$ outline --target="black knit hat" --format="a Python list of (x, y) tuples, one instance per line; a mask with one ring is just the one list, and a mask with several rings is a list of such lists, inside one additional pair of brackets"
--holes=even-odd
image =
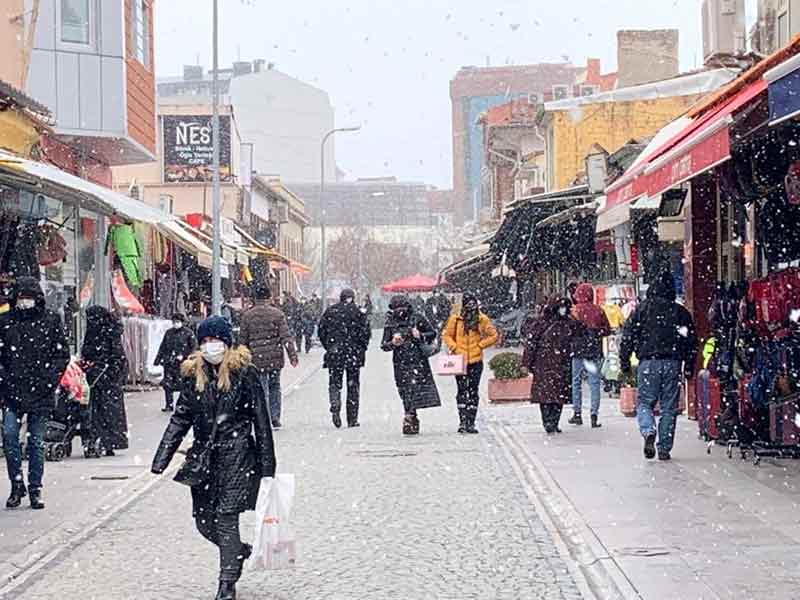
[(207, 338), (215, 338), (223, 342), (230, 348), (233, 344), (233, 331), (230, 322), (225, 318), (218, 316), (213, 316), (200, 323), (197, 332), (197, 337), (200, 342)]

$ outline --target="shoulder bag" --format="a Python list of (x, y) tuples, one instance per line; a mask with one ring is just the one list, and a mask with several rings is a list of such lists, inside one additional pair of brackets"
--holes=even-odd
[(211, 458), (218, 431), (219, 410), (219, 402), (214, 417), (214, 421), (209, 439), (199, 452), (193, 454), (190, 450), (183, 464), (173, 478), (177, 482), (192, 487), (203, 485), (207, 483), (211, 476)]

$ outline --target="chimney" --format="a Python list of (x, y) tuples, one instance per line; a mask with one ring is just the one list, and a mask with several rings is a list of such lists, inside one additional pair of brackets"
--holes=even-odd
[(601, 60), (597, 58), (589, 58), (587, 61), (587, 67), (586, 82), (590, 84), (596, 84), (600, 80), (601, 74)]
[(204, 76), (204, 70), (202, 66), (198, 65), (185, 65), (183, 69), (183, 79), (186, 81), (193, 81), (202, 80)]
[(619, 87), (623, 88), (671, 78), (679, 75), (679, 31), (674, 29), (667, 30), (626, 30), (618, 31), (618, 53)]

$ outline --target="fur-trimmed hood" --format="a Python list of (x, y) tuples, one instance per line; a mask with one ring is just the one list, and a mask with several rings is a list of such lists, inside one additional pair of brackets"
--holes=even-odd
[[(240, 372), (252, 364), (252, 356), (250, 350), (242, 345), (228, 349), (222, 362), (219, 367), (219, 372), (217, 380), (217, 388), (221, 391), (229, 391), (231, 387), (231, 372)], [(193, 378), (195, 382), (195, 389), (199, 392), (203, 392), (208, 381), (208, 376), (206, 370), (206, 363), (202, 355), (202, 351), (198, 350), (181, 364), (181, 373), (184, 377)]]

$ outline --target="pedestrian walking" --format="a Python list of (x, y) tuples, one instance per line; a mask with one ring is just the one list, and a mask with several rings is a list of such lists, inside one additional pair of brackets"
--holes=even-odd
[(362, 311), (366, 317), (368, 322), (371, 322), (371, 319), (374, 313), (374, 307), (373, 303), (369, 294), (366, 294), (363, 301)]
[[(3, 420), (3, 443), (11, 491), (5, 507), (11, 509), (19, 507), (23, 498), (29, 493), (31, 509), (43, 509), (42, 491), (45, 456), (44, 434), (47, 420), (55, 405), (55, 394), (59, 380), (70, 359), (69, 346), (59, 315), (45, 308), (45, 296), (37, 279), (30, 277), (20, 277), (12, 289), (9, 299), (10, 311), (0, 318), (0, 397), (4, 405)], [(20, 428), (23, 417), (27, 417), (28, 485), (27, 489), (22, 471), (22, 455), (20, 441)]]
[[(676, 302), (676, 291), (672, 274), (666, 271), (661, 273), (649, 287), (646, 300), (638, 306), (624, 326), (620, 352), (621, 369), (625, 373), (631, 373), (631, 355), (635, 353), (639, 361), (637, 373), (638, 392), (637, 399), (637, 419), (640, 432), (644, 439), (644, 457), (650, 460), (656, 456), (656, 441), (659, 461), (670, 460), (673, 447), (681, 380), (682, 375), (691, 380), (694, 374), (698, 343), (693, 320), (689, 311)], [(660, 405), (661, 417), (657, 426), (654, 414), (656, 404)]]
[(81, 352), (81, 358), (91, 389), (89, 429), (88, 435), (82, 435), (84, 446), (84, 453), (87, 458), (96, 458), (102, 455), (115, 456), (115, 450), (123, 450), (129, 448), (128, 430), (123, 387), (128, 371), (128, 364), (122, 345), (123, 326), (118, 317), (103, 307), (93, 306), (86, 310), (87, 328)]
[(458, 391), (457, 402), (459, 417), (459, 433), (478, 434), (475, 424), (479, 403), (479, 389), (484, 367), (483, 359), (485, 350), (495, 345), (498, 339), (498, 334), (490, 318), (480, 311), (477, 298), (470, 294), (464, 294), (461, 313), (451, 316), (444, 327), (443, 340), (451, 354), (461, 355), (467, 364), (467, 373), (456, 377)]
[(562, 433), (559, 424), (564, 404), (569, 402), (571, 394), (571, 369), (574, 344), (583, 334), (584, 324), (570, 316), (572, 302), (567, 298), (554, 299), (543, 311), (541, 318), (528, 327), (523, 363), (533, 375), (531, 401), (540, 405), (542, 420), (547, 434)]
[(321, 305), (319, 299), (312, 299), (303, 304), (301, 318), (301, 339), (299, 340), (298, 353), (303, 349), (303, 338), (305, 341), (305, 353), (309, 354), (313, 345), (313, 337), (316, 330), (318, 321), (321, 313), (319, 312)]
[(239, 514), (255, 509), (261, 478), (275, 476), (276, 464), (272, 433), (258, 370), (252, 364), (250, 351), (244, 346), (233, 347), (233, 334), (231, 324), (221, 317), (211, 317), (200, 324), (197, 335), (202, 346), (182, 364), (184, 383), (177, 405), (154, 457), (151, 469), (157, 475), (165, 471), (189, 430), (193, 429), (194, 442), (186, 460), (203, 455), (208, 457), (208, 470), (203, 482), (191, 487), (193, 510), (196, 526), (202, 536), (219, 548), (219, 586), (216, 600), (236, 600), (236, 584), (241, 577), (243, 564), (252, 552), (252, 547), (240, 541)]
[(173, 327), (165, 333), (154, 362), (155, 366), (163, 366), (164, 374), (161, 384), (165, 394), (165, 404), (161, 411), (166, 412), (172, 412), (174, 405), (174, 394), (180, 392), (181, 386), (180, 364), (196, 349), (196, 341), (194, 335), (186, 325), (186, 319), (184, 315), (176, 312), (173, 316)]
[(393, 353), (394, 376), (397, 389), (403, 403), (405, 413), (403, 427), (403, 435), (417, 435), (421, 432), (417, 410), (441, 406), (441, 402), (428, 358), (432, 355), (437, 334), (422, 314), (414, 312), (411, 302), (407, 296), (402, 295), (391, 298), (381, 346), (384, 351)]
[(269, 403), (268, 409), (273, 429), (282, 428), (281, 416), (282, 408), (281, 374), (285, 364), (285, 354), (288, 354), (291, 366), (295, 368), (299, 365), (298, 356), (288, 326), (288, 322), (283, 312), (271, 303), (271, 289), (266, 285), (257, 287), (255, 294), (255, 305), (243, 315), (240, 334), (240, 343), (250, 349), (253, 364), (258, 372), (259, 378)]
[(590, 389), (591, 407), (591, 428), (601, 428), (599, 420), (602, 386), (603, 339), (611, 334), (610, 324), (604, 310), (595, 304), (595, 295), (593, 286), (588, 283), (581, 283), (576, 289), (574, 295), (576, 303), (573, 309), (573, 316), (584, 325), (582, 335), (576, 339), (571, 368), (572, 372), (572, 399), (574, 414), (568, 423), (582, 427), (583, 376), (586, 375)]
[(366, 353), (371, 337), (371, 331), (365, 313), (355, 305), (355, 292), (349, 288), (341, 291), (340, 302), (328, 308), (321, 318), (318, 329), (319, 339), (325, 351), (323, 365), (329, 372), (329, 401), (333, 424), (337, 428), (341, 428), (341, 398), (344, 376), (347, 375), (347, 402), (346, 415), (348, 427), (359, 427), (360, 381), (360, 371), (365, 365)]

